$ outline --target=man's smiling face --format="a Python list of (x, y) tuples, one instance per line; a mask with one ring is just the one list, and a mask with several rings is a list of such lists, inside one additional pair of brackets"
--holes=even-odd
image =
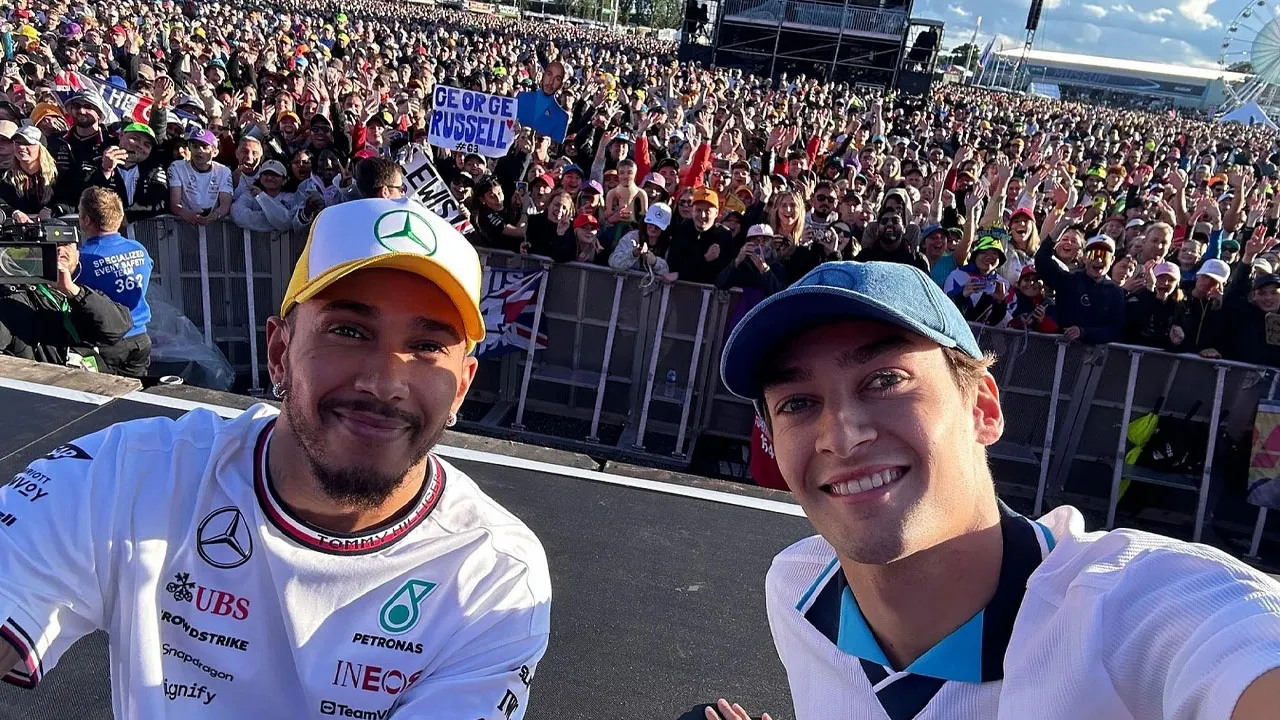
[(961, 389), (940, 347), (922, 337), (882, 323), (858, 320), (823, 326), (801, 334), (780, 353), (776, 365), (763, 372), (764, 400), (780, 472), (814, 526), (843, 556), (861, 564), (885, 564), (926, 549), (968, 530), (956, 524), (979, 515), (971, 510), (991, 497), (990, 479), (985, 470), (985, 455), (971, 448), (993, 444), (1004, 430), (997, 389), (987, 374), (974, 390)]

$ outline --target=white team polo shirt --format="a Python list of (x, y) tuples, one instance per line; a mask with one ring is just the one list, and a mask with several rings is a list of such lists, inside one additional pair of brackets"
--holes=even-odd
[(117, 719), (330, 717), (376, 720), (393, 717), (505, 720), (523, 717), (533, 676), (549, 637), (550, 579), (543, 548), (527, 527), (480, 491), (466, 475), (433, 456), (424, 487), (408, 513), (380, 528), (352, 535), (323, 531), (289, 514), (269, 483), (265, 459), (277, 411), (259, 404), (231, 422), (200, 409), (177, 420), (151, 419), (122, 423), (57, 448), (0, 489), (0, 635), (19, 650), (25, 663), (4, 679), (20, 686), (34, 686), (76, 639), (98, 628), (110, 633), (113, 708)]
[(899, 673), (890, 666), (860, 612), (831, 546), (819, 535), (798, 542), (777, 556), (766, 578), (767, 609), (774, 640), (790, 682), (797, 720), (1124, 720), (1227, 720), (1243, 690), (1262, 673), (1280, 666), (1280, 584), (1215, 549), (1132, 530), (1085, 533), (1080, 512), (1064, 505), (1034, 523), (1001, 506), (1004, 552), (997, 590), (987, 607)]

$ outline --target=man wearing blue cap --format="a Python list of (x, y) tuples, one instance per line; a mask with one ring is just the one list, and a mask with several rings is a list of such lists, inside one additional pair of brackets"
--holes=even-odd
[[(797, 720), (862, 719), (915, 720), (1133, 718), (1265, 718), (1280, 707), (1280, 585), (1216, 550), (1131, 530), (1086, 534), (1079, 511), (1061, 506), (1037, 521), (1016, 514), (997, 498), (985, 450), (1003, 435), (1004, 420), (991, 365), (959, 311), (925, 273), (903, 263), (826, 263), (750, 311), (728, 339), (720, 367), (728, 390), (753, 402), (768, 429), (782, 476), (819, 534), (781, 552), (767, 575), (765, 592), (771, 629), (791, 686)], [(737, 720), (746, 713), (722, 703), (719, 714)]]

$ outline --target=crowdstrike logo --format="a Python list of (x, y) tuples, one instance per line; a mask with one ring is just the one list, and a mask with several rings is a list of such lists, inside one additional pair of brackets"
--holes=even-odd
[(409, 579), (383, 605), (379, 614), (379, 625), (384, 632), (393, 635), (403, 634), (415, 627), (421, 617), (420, 606), (435, 588), (435, 583), (417, 579)]
[(197, 549), (201, 558), (212, 567), (223, 569), (232, 569), (244, 564), (252, 554), (252, 532), (238, 508), (234, 507), (224, 507), (213, 512), (202, 521), (197, 530)]
[(180, 615), (161, 610), (161, 621), (172, 625), (180, 629), (193, 640), (219, 647), (228, 647), (247, 653), (248, 641), (236, 637), (223, 634), (204, 631), (191, 625), (186, 618)]
[(374, 234), (377, 240), (383, 247), (392, 252), (408, 252), (433, 256), (437, 249), (437, 238), (425, 217), (415, 212), (407, 210), (394, 210), (380, 215), (375, 222)]

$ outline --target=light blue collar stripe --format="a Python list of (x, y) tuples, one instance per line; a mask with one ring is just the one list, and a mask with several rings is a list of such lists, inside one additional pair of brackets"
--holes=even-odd
[(1054, 548), (1056, 544), (1056, 540), (1050, 530), (1045, 525), (1038, 521), (1033, 521), (1033, 524), (1042, 532), (1048, 552), (1051, 552)]
[(887, 659), (866, 622), (850, 589), (847, 585), (842, 592), (840, 618), (837, 645), (842, 652), (885, 666), (890, 664)]
[(817, 590), (825, 585), (825, 581), (830, 577), (832, 569), (838, 564), (838, 558), (834, 558), (826, 567), (815, 580), (801, 598), (795, 608), (799, 611), (804, 612), (804, 607), (809, 601)]
[[(975, 683), (982, 682), (982, 667), (983, 612), (980, 612), (947, 636), (908, 666), (905, 672), (946, 680)], [(890, 665), (864, 618), (850, 589), (846, 587), (842, 593), (840, 622), (837, 646), (842, 652), (886, 667)]]
[(907, 668), (907, 672), (948, 680), (973, 683), (982, 683), (982, 669), (981, 665), (984, 611), (981, 611), (972, 618), (918, 658)]

